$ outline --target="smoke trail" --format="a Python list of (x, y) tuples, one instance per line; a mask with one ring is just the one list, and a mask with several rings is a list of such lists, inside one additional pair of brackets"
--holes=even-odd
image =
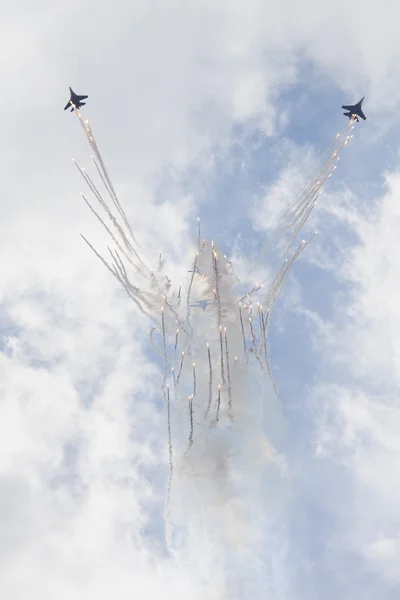
[(209, 363), (209, 391), (207, 409), (206, 408), (205, 418), (207, 419), (209, 411), (211, 406), (212, 398), (213, 374), (212, 369), (212, 363), (209, 345), (207, 342), (208, 365)]
[(230, 368), (229, 359), (228, 340), (226, 328), (224, 330), (225, 345), (226, 359), (227, 370), (228, 386), (228, 394), (229, 398), (228, 403), (228, 411), (229, 417), (232, 421), (233, 417), (232, 408), (232, 389), (231, 385)]
[(169, 549), (171, 545), (173, 529), (170, 523), (170, 503), (172, 483), (173, 471), (173, 462), (172, 439), (171, 422), (170, 399), (170, 395), (169, 386), (167, 386), (167, 395), (166, 399), (167, 403), (167, 417), (168, 439), (169, 468), (169, 475), (165, 503), (164, 520), (165, 518), (165, 534), (166, 544)]

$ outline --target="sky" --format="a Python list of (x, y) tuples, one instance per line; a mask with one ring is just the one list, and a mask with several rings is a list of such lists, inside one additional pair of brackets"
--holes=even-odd
[[(399, 125), (400, 81), (398, 24), (400, 8), (388, 0), (379, 3), (251, 0), (247, 2), (117, 1), (110, 3), (39, 0), (35, 3), (19, 1), (3, 7), (0, 31), (2, 185), (0, 239), (0, 593), (7, 598), (102, 600), (106, 598), (248, 600), (398, 598), (400, 589), (400, 493), (399, 392), (400, 328), (398, 316), (400, 293)], [(280, 246), (263, 251), (276, 232), (276, 215), (292, 203), (335, 138), (347, 126), (340, 107), (364, 97), (367, 120), (357, 124), (306, 225), (304, 235), (318, 232), (292, 266), (284, 291), (273, 308), (268, 335), (268, 369), (244, 354), (237, 302), (241, 292), (274, 275)], [(90, 97), (80, 113), (90, 123), (110, 177), (137, 240), (141, 255), (156, 275), (129, 265), (131, 278), (148, 304), (143, 312), (82, 240), (80, 233), (106, 258), (110, 238), (80, 197), (96, 201), (72, 160), (98, 180), (87, 138), (75, 114), (63, 111), (69, 87)], [(186, 303), (198, 244), (198, 216), (206, 249), (196, 263), (205, 279), (195, 276), (189, 300), (190, 325), (180, 333), (178, 350), (189, 355), (176, 393), (171, 368), (176, 325), (162, 296), (175, 303), (181, 281)], [(221, 414), (216, 411), (220, 335), (226, 349)], [(202, 309), (190, 303), (212, 296), (212, 277), (219, 279), (221, 300)], [(212, 411), (206, 418), (209, 372), (206, 342), (212, 354)], [(228, 403), (228, 363), (231, 367), (232, 411)], [(217, 249), (218, 278), (212, 260), (211, 240)], [(223, 318), (228, 337), (214, 325)], [(236, 372), (231, 358), (238, 355)]]

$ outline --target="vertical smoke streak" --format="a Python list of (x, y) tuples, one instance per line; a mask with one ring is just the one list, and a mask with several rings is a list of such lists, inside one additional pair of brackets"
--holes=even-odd
[(171, 545), (173, 530), (170, 521), (170, 505), (172, 484), (173, 470), (173, 461), (172, 438), (171, 420), (170, 403), (170, 394), (169, 385), (167, 385), (167, 415), (168, 437), (169, 463), (169, 475), (166, 494), (164, 515), (165, 527), (165, 539), (167, 547), (170, 549)]
[(194, 425), (193, 414), (193, 397), (189, 395), (188, 399), (189, 403), (189, 411), (190, 427), (190, 431), (188, 443), (188, 447), (186, 452), (190, 452), (189, 451), (193, 444)]
[(233, 418), (232, 407), (232, 390), (230, 372), (229, 356), (228, 345), (227, 330), (228, 329), (224, 328), (225, 344), (226, 360), (226, 364), (228, 383), (228, 413), (229, 417), (232, 421)]
[(208, 418), (208, 414), (211, 406), (212, 398), (212, 380), (213, 382), (212, 365), (211, 356), (209, 344), (207, 343), (208, 364), (209, 366), (209, 378), (208, 399), (208, 403), (205, 415), (206, 420)]
[(258, 354), (258, 347), (256, 335), (255, 335), (253, 327), (252, 317), (250, 316), (248, 319), (249, 323), (250, 331), (252, 337), (252, 341), (254, 354), (256, 358), (260, 365), (261, 369), (263, 369), (263, 365)]
[[(273, 376), (269, 361), (269, 360), (268, 344), (266, 340), (265, 347), (265, 362), (270, 380), (273, 386), (273, 389), (275, 394), (278, 399), (279, 397), (277, 386)], [(270, 313), (268, 308), (267, 316), (267, 320)]]
[(240, 301), (239, 304), (239, 312), (241, 328), (243, 344), (244, 353), (245, 355), (246, 361), (248, 360), (247, 351), (246, 339), (245, 334), (243, 321), (242, 312), (242, 306)]
[(199, 253), (197, 250), (195, 260), (193, 266), (190, 282), (187, 294), (187, 312), (186, 319), (188, 322), (190, 315), (190, 297), (193, 284), (194, 278), (196, 272), (198, 259), (199, 255)]
[(176, 331), (175, 345), (174, 348), (174, 359), (176, 358), (176, 354), (178, 343), (179, 331), (179, 327)]
[(176, 388), (176, 378), (175, 369), (176, 368), (172, 367), (171, 370), (173, 378), (174, 386), (174, 391)]
[(179, 381), (181, 376), (183, 365), (184, 360), (184, 356), (185, 352), (183, 350), (181, 353), (181, 360), (180, 367), (177, 379), (177, 383), (179, 384)]
[(196, 379), (196, 374), (195, 363), (194, 361), (192, 366), (193, 368), (193, 389), (192, 400), (195, 398), (196, 394), (196, 388), (197, 384)]
[(222, 330), (222, 326), (219, 327), (220, 348), (220, 362), (221, 378), (222, 384), (225, 384), (225, 380), (224, 361), (224, 354), (223, 343)]
[(262, 311), (262, 306), (258, 301), (257, 303), (257, 309), (259, 320), (260, 339), (260, 343), (261, 342), (262, 336), (262, 315), (261, 317)]
[(221, 301), (219, 287), (219, 280), (217, 260), (217, 254), (214, 248), (214, 243), (212, 240), (211, 245), (212, 262), (215, 280), (215, 297), (217, 304), (218, 320), (218, 324), (221, 324), (222, 320), (221, 319)]
[(163, 381), (162, 386), (163, 394), (165, 394), (165, 388), (167, 369), (168, 360), (167, 356), (166, 341), (165, 323), (164, 312), (164, 307), (161, 307), (162, 328), (163, 344), (163, 357), (164, 361), (163, 370)]
[(255, 355), (257, 351), (257, 341), (256, 337), (254, 333), (252, 322), (252, 318), (251, 315), (248, 319), (252, 341), (254, 351)]
[(215, 418), (216, 425), (219, 421), (219, 415), (221, 400), (221, 387), (219, 383), (218, 388), (218, 390), (216, 406), (216, 420)]
[(262, 349), (264, 352), (264, 356), (266, 361), (267, 345), (267, 324), (269, 312), (269, 308), (268, 307), (266, 312), (267, 316), (265, 319), (264, 314), (264, 312), (262, 306), (261, 304), (261, 310), (260, 315), (261, 313), (262, 333), (262, 337), (263, 345)]

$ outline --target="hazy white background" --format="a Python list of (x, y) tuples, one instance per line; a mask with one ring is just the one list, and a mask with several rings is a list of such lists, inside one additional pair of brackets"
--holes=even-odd
[[(161, 412), (158, 366), (144, 349), (148, 327), (77, 236), (81, 231), (101, 247), (106, 239), (80, 199), (81, 182), (70, 158), (89, 164), (89, 149), (74, 115), (63, 112), (70, 84), (77, 93), (90, 94), (84, 113), (92, 124), (113, 179), (140, 239), (157, 253), (161, 248), (186, 269), (184, 249), (195, 232), (195, 218), (199, 213), (212, 234), (229, 252), (235, 242), (259, 236), (271, 202), (268, 191), (280, 178), (283, 192), (291, 187), (290, 170), (304, 163), (303, 147), (318, 155), (344, 123), (339, 106), (366, 97), (367, 122), (360, 123), (315, 219), (321, 233), (293, 274), (271, 335), (271, 356), (288, 423), (287, 461), (293, 494), (275, 536), (269, 537), (265, 552), (274, 568), (252, 598), (398, 598), (400, 587), (400, 455), (399, 370), (400, 232), (397, 117), (400, 103), (399, 10), (395, 3), (286, 1), (148, 2), (67, 1), (4, 4), (0, 28), (2, 186), (0, 231), (1, 348), (0, 373), (0, 594), (16, 600), (66, 598), (247, 598), (245, 591), (221, 592), (200, 537), (178, 560), (164, 553), (161, 515), (166, 474), (165, 420)], [(263, 573), (263, 558), (253, 569)]]

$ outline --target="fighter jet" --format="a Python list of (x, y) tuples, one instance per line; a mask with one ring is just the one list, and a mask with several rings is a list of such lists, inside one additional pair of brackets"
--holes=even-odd
[(195, 303), (190, 305), (192, 307), (196, 307), (201, 308), (205, 313), (205, 311), (210, 303), (211, 304), (213, 301), (213, 300), (208, 299), (205, 299), (197, 301)]
[(363, 112), (361, 107), (364, 99), (366, 97), (363, 97), (357, 104), (351, 105), (343, 105), (342, 108), (349, 112), (342, 113), (350, 119), (353, 119), (359, 122), (359, 118), (357, 117), (360, 117), (364, 120), (366, 120), (366, 117)]
[(69, 87), (71, 97), (70, 98), (70, 99), (64, 108), (64, 110), (66, 110), (70, 107), (71, 107), (71, 111), (72, 113), (74, 109), (74, 105), (78, 110), (82, 106), (86, 104), (86, 103), (81, 101), (89, 97), (86, 95), (79, 95), (75, 94), (71, 87)]

